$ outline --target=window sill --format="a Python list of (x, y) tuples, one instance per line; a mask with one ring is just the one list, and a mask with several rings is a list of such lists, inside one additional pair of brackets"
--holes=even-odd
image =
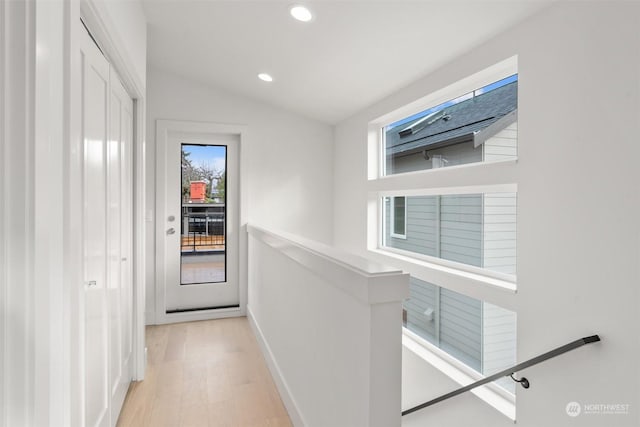
[(454, 194), (492, 193), (497, 192), (517, 192), (517, 172), (518, 158), (464, 164), (432, 169), (427, 169), (380, 176), (370, 177), (368, 181), (368, 191), (373, 192), (381, 196), (420, 196)]
[(392, 238), (406, 240), (407, 238), (407, 236), (405, 235), (390, 233), (390, 237)]
[[(517, 293), (517, 285), (512, 281), (506, 279), (502, 274), (485, 271), (480, 272), (470, 271), (474, 268), (467, 266), (450, 266), (446, 260), (435, 260), (419, 257), (412, 253), (405, 253), (405, 251), (386, 247), (383, 249), (369, 249), (369, 253), (373, 259), (396, 266), (406, 271), (422, 280), (442, 286), (445, 281), (440, 280), (442, 275), (457, 279), (467, 285), (467, 289), (473, 289), (479, 285), (492, 289), (496, 289), (509, 292), (513, 294)], [(416, 267), (418, 269), (428, 271), (426, 276), (416, 271)], [(468, 293), (462, 290), (463, 293)]]
[[(481, 374), (466, 366), (435, 346), (422, 339), (418, 336), (405, 328), (403, 328), (403, 346), (451, 379), (462, 387), (484, 378)], [(494, 384), (488, 384), (469, 391), (514, 422), (516, 421), (515, 395), (512, 394)]]

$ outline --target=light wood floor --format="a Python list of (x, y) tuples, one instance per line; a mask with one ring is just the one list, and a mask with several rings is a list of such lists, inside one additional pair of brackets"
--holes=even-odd
[(148, 353), (148, 362), (145, 380), (131, 385), (118, 422), (117, 427), (198, 427), (202, 426), (211, 427), (290, 427), (291, 423), (246, 318), (245, 317), (147, 327), (146, 334)]

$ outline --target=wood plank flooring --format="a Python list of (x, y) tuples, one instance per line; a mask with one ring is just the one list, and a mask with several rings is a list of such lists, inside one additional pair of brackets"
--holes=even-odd
[(146, 327), (148, 362), (145, 380), (131, 385), (126, 398), (117, 427), (291, 427), (291, 423), (246, 318), (242, 317)]

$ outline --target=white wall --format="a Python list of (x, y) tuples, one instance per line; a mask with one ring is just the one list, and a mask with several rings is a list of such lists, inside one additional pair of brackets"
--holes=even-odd
[[(526, 359), (580, 337), (597, 333), (604, 340), (525, 371), (533, 386), (528, 390), (517, 390), (517, 421), (520, 426), (562, 425), (603, 426), (635, 426), (640, 423), (637, 379), (640, 374), (638, 287), (640, 276), (640, 195), (638, 191), (640, 147), (636, 130), (640, 111), (640, 5), (630, 2), (572, 2), (557, 4), (336, 126), (335, 175), (334, 243), (339, 247), (362, 253), (366, 251), (367, 179), (367, 124), (374, 119), (516, 54), (519, 60), (518, 173), (518, 292), (509, 300), (518, 313), (518, 361)], [(496, 417), (470, 395), (413, 416), (412, 423), (462, 427), (472, 418), (477, 426), (512, 425), (508, 419)], [(630, 404), (629, 415), (580, 415), (577, 420), (568, 417), (564, 407), (571, 401), (586, 404)], [(424, 376), (424, 397), (434, 397), (454, 384), (437, 372), (427, 370)]]
[[(157, 119), (168, 119), (248, 125), (241, 149), (241, 221), (254, 223), (290, 232), (313, 239), (330, 243), (332, 239), (333, 206), (332, 127), (270, 106), (217, 89), (202, 85), (150, 66), (148, 75), (147, 142), (147, 207), (152, 210), (155, 205), (155, 123)], [(155, 280), (154, 276), (155, 240), (153, 222), (147, 222), (147, 321), (153, 322), (151, 311), (155, 305)], [(153, 212), (147, 211), (147, 218), (155, 218)]]

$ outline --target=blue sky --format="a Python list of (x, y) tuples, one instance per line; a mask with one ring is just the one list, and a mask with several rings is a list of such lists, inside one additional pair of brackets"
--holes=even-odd
[(516, 74), (477, 89), (473, 92), (470, 92), (459, 97), (438, 105), (405, 118), (391, 124), (385, 127), (385, 131), (388, 131), (393, 128), (404, 124), (432, 113), (433, 112), (438, 111), (444, 108), (458, 103), (471, 98), (475, 94), (476, 96), (495, 89), (518, 80), (518, 75)]
[(225, 171), (226, 165), (226, 160), (225, 156), (226, 150), (226, 146), (204, 145), (188, 145), (184, 144), (182, 147), (183, 151), (190, 153), (189, 158), (191, 161), (193, 166), (198, 167), (204, 165), (211, 165), (221, 173)]

